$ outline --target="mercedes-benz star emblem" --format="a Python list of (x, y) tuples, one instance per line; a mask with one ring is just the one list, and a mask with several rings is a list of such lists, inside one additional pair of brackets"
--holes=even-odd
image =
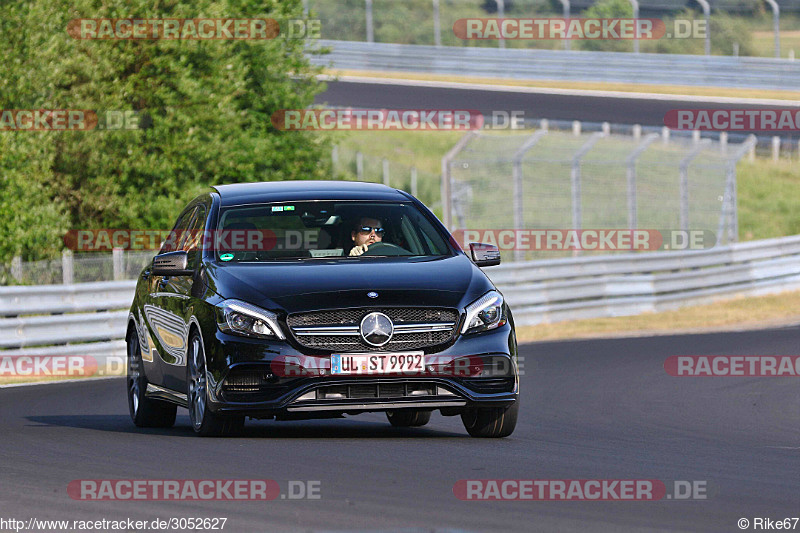
[(371, 312), (362, 319), (360, 326), (360, 333), (365, 342), (372, 346), (379, 347), (385, 345), (392, 338), (393, 332), (393, 324), (390, 318), (384, 314), (379, 312)]
[(369, 292), (368, 291), (367, 296), (370, 298), (376, 298), (378, 297), (378, 293), (373, 291)]

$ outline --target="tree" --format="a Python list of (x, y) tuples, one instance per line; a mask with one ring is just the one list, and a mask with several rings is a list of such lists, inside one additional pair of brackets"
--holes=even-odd
[[(0, 7), (1, 48), (6, 66), (0, 85), (0, 109), (97, 109), (102, 127), (107, 116), (133, 111), (142, 127), (135, 129), (47, 132), (0, 132), (0, 170), (4, 190), (19, 190), (23, 196), (12, 200), (0, 193), (0, 212), (12, 214), (4, 233), (13, 237), (0, 247), (0, 261), (9, 260), (9, 254), (22, 253), (28, 260), (59, 252), (62, 246), (52, 229), (110, 227), (169, 228), (185, 201), (216, 183), (322, 178), (330, 171), (323, 154), (328, 140), (315, 132), (280, 132), (271, 125), (270, 117), (276, 110), (306, 108), (323, 88), (304, 54), (305, 41), (280, 37), (270, 40), (80, 40), (67, 34), (69, 20), (85, 18), (272, 18), (282, 22), (303, 16), (301, 0), (212, 0), (152, 2), (145, 0), (14, 0)], [(41, 207), (41, 216), (30, 218)]]

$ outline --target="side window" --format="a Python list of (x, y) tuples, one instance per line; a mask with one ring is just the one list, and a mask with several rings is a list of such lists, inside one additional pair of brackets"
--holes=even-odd
[(195, 211), (193, 210), (184, 211), (178, 218), (173, 228), (167, 236), (159, 252), (161, 254), (180, 250), (180, 241), (184, 238), (191, 214)]
[(200, 245), (203, 239), (203, 233), (205, 229), (206, 215), (205, 217), (206, 211), (204, 206), (201, 205), (196, 208), (188, 225), (188, 231), (186, 237), (182, 243), (181, 249), (190, 252), (196, 251)]

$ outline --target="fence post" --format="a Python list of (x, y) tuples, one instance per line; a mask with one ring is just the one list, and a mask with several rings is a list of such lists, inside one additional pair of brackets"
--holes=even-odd
[(738, 220), (737, 197), (736, 170), (736, 166), (739, 160), (757, 144), (757, 137), (751, 134), (739, 147), (732, 156), (728, 159), (726, 173), (726, 186), (717, 234), (717, 239), (719, 243), (725, 228), (725, 223), (728, 219), (728, 237), (727, 244), (738, 241)]
[(389, 163), (388, 159), (384, 158), (382, 160), (382, 180), (383, 184), (388, 186), (390, 184)]
[(367, 42), (372, 43), (374, 42), (373, 17), (373, 0), (365, 0), (365, 8), (366, 28), (366, 32)]
[(670, 130), (667, 126), (663, 126), (661, 131), (662, 141), (665, 146), (669, 144), (670, 136)]
[(416, 167), (411, 167), (410, 174), (411, 181), (410, 185), (411, 189), (411, 194), (416, 198), (418, 194), (417, 171)]
[(680, 205), (679, 224), (681, 230), (688, 231), (689, 227), (689, 204), (688, 181), (688, 168), (692, 160), (700, 154), (706, 147), (710, 143), (710, 139), (702, 139), (679, 164), (679, 175), (680, 179), (679, 184)]
[[(639, 5), (638, 0), (629, 0), (633, 9), (633, 19), (639, 19)], [(633, 46), (633, 53), (639, 53), (638, 26), (634, 33)], [(638, 25), (638, 21), (634, 23)]]
[(480, 135), (478, 131), (472, 130), (464, 135), (447, 153), (442, 159), (441, 166), (442, 171), (440, 187), (443, 212), (443, 223), (448, 230), (452, 230), (452, 196), (451, 191), (452, 179), (450, 166), (454, 157), (474, 138)]
[[(566, 20), (570, 18), (570, 0), (559, 0), (563, 6), (563, 16)], [(565, 50), (570, 50), (570, 39), (566, 38), (563, 41)]]
[(722, 155), (726, 155), (727, 154), (728, 142), (728, 133), (724, 131), (720, 133), (720, 148)]
[(11, 264), (11, 275), (16, 281), (21, 282), (22, 280), (22, 262), (20, 256), (13, 256)]
[(356, 174), (359, 181), (363, 180), (364, 166), (363, 155), (360, 151), (356, 151)]
[(701, 6), (703, 10), (706, 24), (705, 45), (705, 55), (707, 56), (711, 55), (710, 27), (710, 3), (706, 0), (696, 0)]
[(572, 122), (572, 131), (573, 135), (578, 136), (582, 135), (581, 134), (581, 122), (576, 120)]
[[(497, 10), (498, 18), (504, 18), (505, 12), (504, 14), (505, 8), (505, 0), (495, 0), (497, 6)], [(498, 40), (499, 42), (499, 48), (504, 49), (505, 47), (505, 41), (502, 37)]]
[(574, 230), (582, 229), (581, 187), (581, 177), (580, 164), (581, 160), (600, 138), (605, 137), (605, 133), (601, 132), (597, 132), (592, 134), (587, 141), (575, 154), (572, 159), (571, 178), (572, 208), (572, 225)]
[(774, 41), (774, 53), (776, 58), (780, 58), (780, 10), (779, 6), (775, 0), (766, 0), (773, 12)]
[[(513, 165), (512, 170), (513, 183), (514, 229), (519, 230), (525, 228), (524, 219), (523, 179), (521, 163), (525, 153), (529, 150), (545, 135), (548, 133), (546, 129), (540, 129), (530, 136), (520, 147), (515, 153), (512, 158)], [(523, 250), (515, 246), (514, 251), (514, 261), (521, 261), (524, 256)]]
[(632, 129), (632, 132), (634, 140), (638, 141), (641, 139), (642, 131), (642, 126), (638, 124), (635, 124)]
[(441, 38), (440, 15), (440, 11), (439, 0), (432, 0), (433, 6), (433, 13), (434, 35), (434, 42), (437, 47), (442, 45)]
[(113, 276), (114, 280), (120, 280), (124, 279), (124, 250), (120, 248), (113, 248), (112, 253), (113, 272)]
[(636, 160), (647, 148), (651, 144), (660, 136), (655, 133), (647, 135), (644, 140), (640, 143), (626, 159), (626, 172), (628, 192), (628, 227), (632, 230), (636, 229), (637, 221), (637, 206), (636, 175)]
[(62, 252), (62, 280), (63, 284), (70, 284), (74, 283), (74, 272), (73, 255), (72, 251), (68, 249), (64, 249)]
[(775, 162), (779, 161), (780, 153), (781, 138), (778, 136), (772, 136), (772, 160)]

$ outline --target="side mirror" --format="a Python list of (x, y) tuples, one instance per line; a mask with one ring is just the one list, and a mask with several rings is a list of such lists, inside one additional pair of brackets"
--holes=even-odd
[(188, 268), (188, 253), (185, 251), (175, 251), (156, 255), (153, 260), (152, 273), (154, 275), (172, 276), (193, 275), (194, 272)]
[(479, 243), (470, 243), (469, 245), (472, 259), (478, 267), (482, 267), (495, 266), (501, 264), (501, 259), (500, 252), (497, 246)]

